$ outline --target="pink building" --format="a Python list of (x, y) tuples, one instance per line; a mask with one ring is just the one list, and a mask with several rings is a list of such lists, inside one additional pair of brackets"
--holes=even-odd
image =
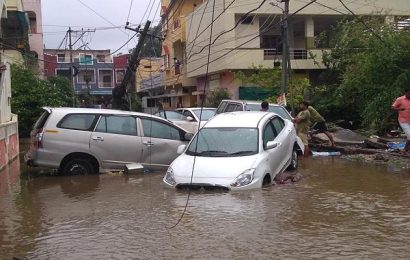
[(42, 23), (41, 0), (22, 0), (24, 12), (26, 12), (29, 20), (29, 40), (30, 50), (35, 57), (40, 58), (38, 62), (38, 66), (40, 76), (44, 76), (44, 62), (40, 60), (43, 58), (44, 50), (42, 25)]

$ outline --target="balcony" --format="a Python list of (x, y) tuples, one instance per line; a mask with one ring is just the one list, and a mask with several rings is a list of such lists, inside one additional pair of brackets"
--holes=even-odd
[(28, 36), (28, 30), (29, 26), (25, 12), (13, 11), (7, 11), (7, 19), (2, 19), (1, 26), (2, 38), (1, 36), (0, 41), (2, 48), (6, 49), (17, 50), (22, 50), (29, 51)]
[[(290, 59), (293, 60), (307, 60), (308, 58), (308, 50), (304, 49), (291, 49), (290, 52)], [(282, 50), (274, 49), (264, 49), (264, 60), (273, 60), (282, 59)]]

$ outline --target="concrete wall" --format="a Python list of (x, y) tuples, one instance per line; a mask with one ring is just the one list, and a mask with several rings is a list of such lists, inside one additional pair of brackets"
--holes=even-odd
[(18, 157), (19, 153), (19, 146), (18, 131), (17, 116), (13, 115), (11, 121), (4, 123), (0, 123), (0, 171), (7, 166), (9, 162), (13, 160)]

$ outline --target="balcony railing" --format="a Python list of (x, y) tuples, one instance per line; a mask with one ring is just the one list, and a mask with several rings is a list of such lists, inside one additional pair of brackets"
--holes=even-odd
[[(308, 59), (308, 51), (304, 49), (291, 49), (290, 52), (290, 59), (297, 60), (304, 60)], [(265, 60), (269, 60), (282, 59), (282, 50), (274, 49), (264, 49), (264, 58)]]

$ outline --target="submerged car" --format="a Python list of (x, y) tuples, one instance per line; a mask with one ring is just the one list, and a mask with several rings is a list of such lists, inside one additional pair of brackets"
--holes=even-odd
[(155, 114), (156, 115), (169, 120), (175, 124), (183, 128), (187, 131), (193, 133), (197, 132), (200, 125), (204, 125), (204, 123), (215, 115), (216, 109), (214, 108), (204, 108), (196, 107), (194, 108), (180, 108), (173, 111), (161, 111)]
[[(261, 109), (261, 103), (263, 102), (258, 101), (236, 100), (222, 100), (218, 107), (216, 111), (216, 114), (227, 113), (225, 112), (244, 111), (260, 111)], [(276, 104), (269, 104), (269, 108), (268, 111), (271, 112), (275, 113), (281, 116), (283, 119), (292, 120), (292, 116), (290, 114), (283, 106)]]
[(273, 113), (265, 112), (232, 112), (218, 115), (208, 121), (198, 132), (187, 147), (183, 145), (178, 148), (178, 152), (182, 154), (170, 165), (163, 180), (164, 184), (169, 187), (180, 188), (216, 187), (228, 190), (237, 190), (259, 188), (272, 183), (276, 175), (288, 169), (296, 169), (298, 163), (297, 159), (298, 153), (303, 153), (303, 148), (298, 145), (296, 133), (293, 123)]
[(173, 160), (178, 156), (177, 149), (181, 144), (187, 144), (193, 135), (164, 119), (146, 114), (133, 112), (104, 109), (74, 108), (44, 108), (44, 112), (37, 121), (31, 133), (31, 148), (25, 156), (25, 160), (28, 165), (55, 168), (64, 174), (86, 174), (97, 173), (102, 169), (121, 169), (130, 164), (138, 164), (150, 166), (168, 167)]

